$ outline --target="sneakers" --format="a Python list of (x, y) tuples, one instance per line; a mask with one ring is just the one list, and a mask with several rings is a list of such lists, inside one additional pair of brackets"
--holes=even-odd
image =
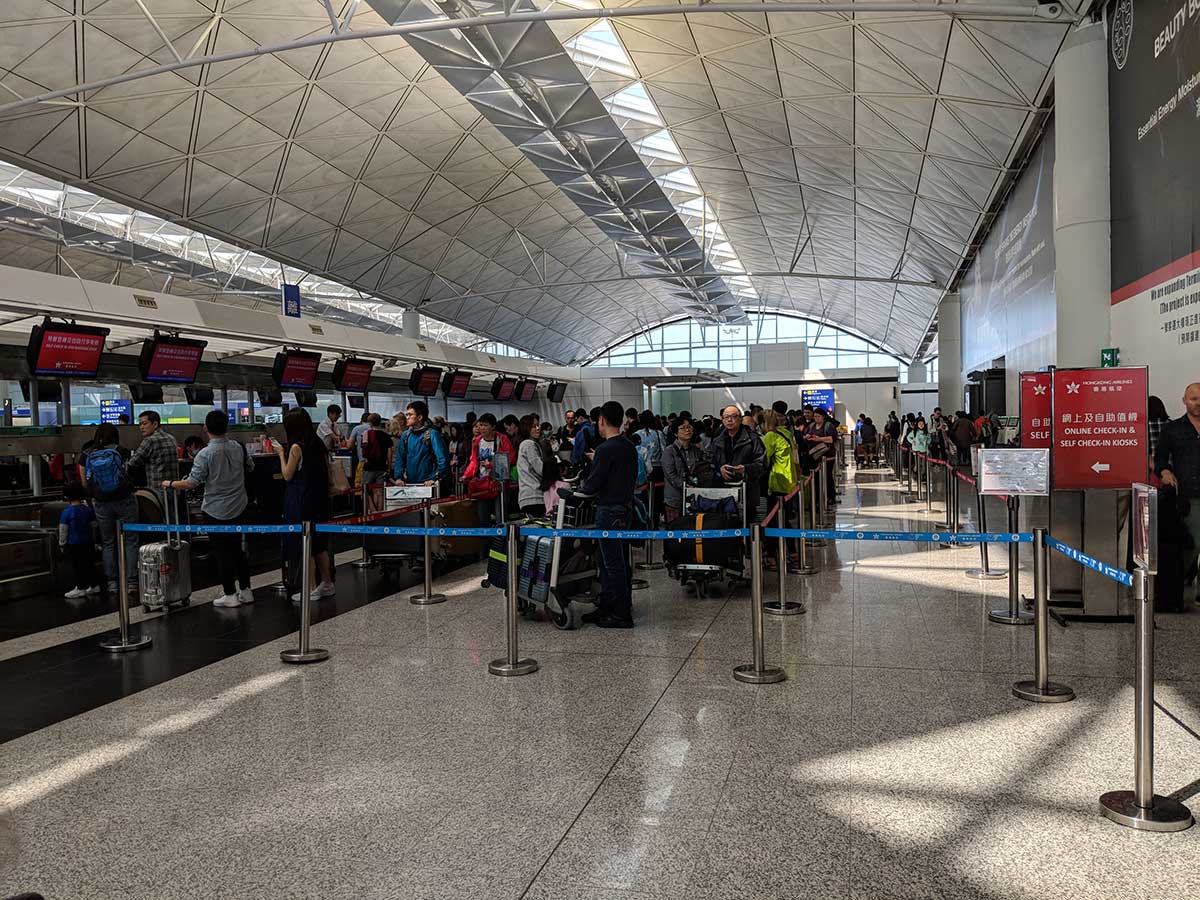
[(73, 600), (85, 598), (88, 594), (88, 590), (76, 587), (70, 590), (64, 594), (64, 598)]
[(107, 585), (107, 590), (108, 594), (115, 596), (119, 590), (119, 586), (116, 580), (110, 580)]
[(634, 625), (632, 618), (609, 614), (607, 614), (593, 622), (597, 627), (608, 629), (632, 629)]
[(336, 590), (335, 585), (331, 582), (323, 582), (314, 589), (314, 596), (321, 597), (330, 597), (334, 596)]
[(86, 588), (86, 593), (89, 595), (94, 595), (102, 593), (102, 587), (98, 584)]
[(247, 588), (243, 588), (237, 595), (241, 604), (246, 605), (254, 603), (255, 598), (251, 589)]
[(241, 602), (236, 594), (221, 595), (213, 601), (213, 607), (219, 607), (232, 608), (241, 606)]

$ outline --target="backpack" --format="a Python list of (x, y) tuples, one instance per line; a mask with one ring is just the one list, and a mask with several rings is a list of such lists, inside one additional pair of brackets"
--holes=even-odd
[(364, 468), (372, 470), (379, 470), (386, 467), (386, 452), (383, 447), (377, 429), (371, 428), (364, 436), (362, 443)]
[(116, 448), (94, 450), (88, 454), (85, 466), (85, 476), (90, 492), (95, 499), (107, 501), (123, 499), (133, 494), (133, 486), (127, 475), (125, 461)]

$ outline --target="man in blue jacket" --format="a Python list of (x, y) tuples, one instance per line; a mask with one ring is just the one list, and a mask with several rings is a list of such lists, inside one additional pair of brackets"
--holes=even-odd
[(434, 485), (447, 476), (449, 459), (444, 436), (428, 423), (428, 406), (423, 400), (413, 400), (406, 409), (406, 428), (397, 441), (394, 453), (393, 476), (395, 481), (405, 484)]

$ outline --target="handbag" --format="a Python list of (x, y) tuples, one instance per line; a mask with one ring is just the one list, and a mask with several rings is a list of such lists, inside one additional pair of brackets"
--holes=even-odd
[(340, 459), (334, 456), (329, 456), (327, 460), (328, 466), (328, 476), (329, 492), (330, 496), (336, 495), (347, 491), (351, 488), (348, 477)]
[(829, 445), (822, 443), (817, 443), (808, 449), (808, 454), (811, 459), (817, 462), (829, 453)]
[(473, 477), (466, 482), (467, 495), (473, 500), (492, 500), (499, 496), (500, 490), (499, 482), (495, 479), (488, 477)]

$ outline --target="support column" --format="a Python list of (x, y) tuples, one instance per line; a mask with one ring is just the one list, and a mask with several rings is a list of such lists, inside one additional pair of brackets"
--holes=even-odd
[(1074, 29), (1067, 37), (1055, 63), (1055, 161), (1054, 178), (1055, 222), (1056, 366), (1099, 366), (1101, 348), (1111, 346), (1110, 309), (1111, 274), (1110, 213), (1110, 160), (1107, 44), (1102, 24), (1096, 23)]
[(402, 336), (417, 339), (421, 338), (420, 323), (420, 313), (414, 309), (402, 311)]
[(938, 404), (946, 415), (963, 408), (963, 383), (961, 341), (961, 311), (959, 293), (948, 293), (939, 301), (937, 338), (939, 367), (938, 378)]

